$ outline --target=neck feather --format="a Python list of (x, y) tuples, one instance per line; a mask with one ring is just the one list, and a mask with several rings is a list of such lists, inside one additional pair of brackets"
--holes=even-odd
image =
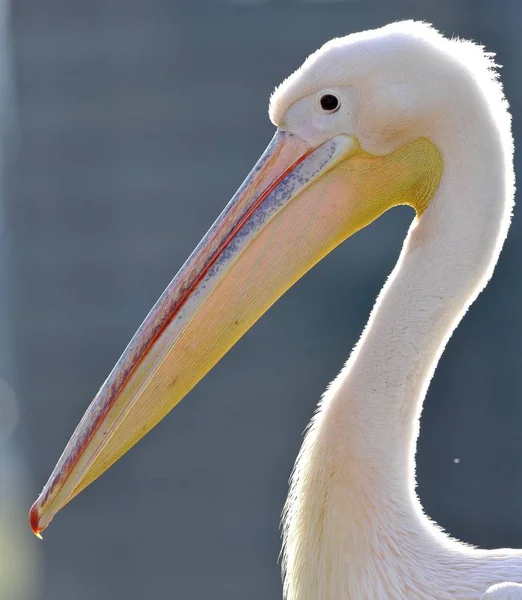
[[(443, 154), (445, 167), (441, 185), (427, 210), (410, 228), (397, 265), (380, 294), (366, 328), (344, 369), (326, 392), (306, 436), (294, 472), (284, 518), (285, 551), (285, 589), (287, 600), (310, 600), (320, 598), (359, 599), (402, 598), (410, 590), (418, 598), (455, 598), (454, 579), (462, 577), (459, 599), (480, 597), (491, 575), (477, 552), (446, 537), (424, 515), (414, 492), (414, 459), (423, 399), (441, 353), (452, 332), (491, 276), (509, 225), (513, 192), (513, 178), (510, 140), (491, 117), (486, 102), (447, 119), (450, 126), (436, 128), (431, 137)], [(433, 588), (435, 580), (442, 580), (440, 589)], [(475, 587), (483, 587), (477, 596)]]

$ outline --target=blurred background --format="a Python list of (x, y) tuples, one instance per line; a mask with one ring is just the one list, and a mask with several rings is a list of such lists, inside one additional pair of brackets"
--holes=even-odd
[[(2, 150), (0, 241), (0, 600), (235, 599), (281, 599), (279, 521), (290, 473), (306, 425), (326, 384), (337, 374), (359, 336), (377, 293), (397, 258), (412, 212), (399, 207), (342, 246), (301, 281), (262, 319), (169, 417), (56, 519), (41, 542), (32, 536), (25, 517), (83, 412), (147, 312), (245, 176), (273, 135), (266, 104), (273, 88), (327, 39), (405, 18), (426, 19), (447, 34), (472, 38), (498, 53), (506, 93), (512, 107), (516, 140), (520, 139), (522, 39), (520, 35), (522, 4), (517, 0), (89, 0), (0, 1), (0, 131)], [(518, 212), (492, 283), (480, 297), (448, 345), (430, 389), (424, 411), (418, 457), (419, 492), (428, 514), (456, 536), (480, 546), (522, 546), (522, 320), (522, 278), (519, 267), (522, 248), (522, 218)]]

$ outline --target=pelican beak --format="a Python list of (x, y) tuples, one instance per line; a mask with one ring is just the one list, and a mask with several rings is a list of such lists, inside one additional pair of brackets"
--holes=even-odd
[(30, 511), (30, 524), (35, 535), (45, 529), (57, 512), (75, 496), (98, 477), (135, 444), (175, 406), (287, 289), (338, 244), (395, 204), (408, 203), (414, 189), (425, 189), (432, 194), (439, 180), (425, 185), (425, 160), (434, 160), (433, 145), (426, 140), (419, 140), (387, 156), (372, 156), (361, 149), (355, 137), (341, 134), (315, 148), (298, 136), (278, 130), (268, 147), (243, 184), (151, 310), (82, 418), (43, 490)]

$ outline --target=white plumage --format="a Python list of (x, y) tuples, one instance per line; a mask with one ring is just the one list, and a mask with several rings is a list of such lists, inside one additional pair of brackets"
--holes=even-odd
[[(340, 599), (345, 600), (423, 599), (430, 600), (478, 600), (492, 584), (508, 580), (522, 582), (522, 552), (518, 550), (481, 551), (450, 538), (425, 516), (415, 493), (415, 453), (422, 402), (439, 358), (452, 331), (491, 276), (509, 226), (513, 203), (514, 183), (510, 118), (491, 56), (469, 41), (448, 40), (428, 25), (415, 22), (404, 22), (330, 41), (278, 88), (271, 99), (270, 114), (274, 123), (308, 139), (325, 136), (325, 123), (313, 115), (307, 99), (318, 90), (331, 90), (344, 98), (344, 111), (327, 131), (353, 131), (364, 149), (383, 155), (411, 140), (426, 136), (440, 148), (445, 163), (441, 185), (425, 213), (410, 228), (398, 264), (381, 292), (367, 326), (343, 371), (328, 389), (308, 431), (294, 471), (284, 517), (285, 594), (288, 600)], [(484, 598), (522, 598), (522, 587), (492, 588)]]

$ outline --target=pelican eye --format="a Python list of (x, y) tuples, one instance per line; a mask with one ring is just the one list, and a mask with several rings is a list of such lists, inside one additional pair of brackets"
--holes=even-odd
[(340, 100), (336, 95), (329, 93), (322, 95), (320, 99), (320, 106), (325, 112), (332, 113), (338, 110), (340, 106)]

